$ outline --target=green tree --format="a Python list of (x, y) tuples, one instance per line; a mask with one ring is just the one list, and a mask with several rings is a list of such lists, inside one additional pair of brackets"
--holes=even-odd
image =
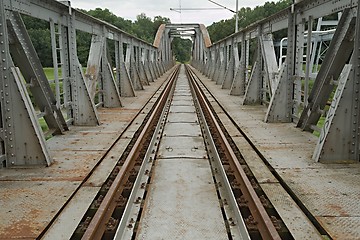
[(29, 16), (23, 15), (22, 16), (23, 20), (28, 33), (34, 47), (40, 59), (42, 66), (47, 67), (51, 67), (53, 64), (52, 59), (51, 40), (50, 27), (48, 22), (46, 21), (37, 19)]
[(172, 42), (172, 46), (173, 52), (175, 56), (176, 61), (183, 63), (189, 62), (191, 58), (192, 41), (189, 39), (184, 39), (179, 37), (175, 37)]
[(141, 13), (141, 14), (137, 16), (135, 21), (133, 25), (133, 31), (136, 36), (140, 38), (149, 43), (152, 43), (154, 38), (154, 23), (150, 17), (147, 17), (145, 13)]
[(160, 25), (163, 24), (169, 24), (171, 23), (170, 19), (166, 17), (156, 16), (155, 16), (153, 21), (154, 23), (153, 27), (154, 31), (153, 36), (155, 36)]
[(97, 8), (96, 9), (87, 11), (85, 10), (80, 10), (94, 17), (102, 20), (113, 25), (126, 32), (131, 33), (132, 31), (132, 21), (130, 20), (125, 20), (124, 18), (116, 16), (116, 15), (111, 12), (110, 11), (109, 9), (105, 8), (106, 9)]
[[(277, 2), (267, 2), (262, 6), (258, 6), (253, 9), (249, 8), (250, 7), (245, 8), (241, 8), (238, 12), (239, 24), (239, 29), (244, 28), (260, 20), (276, 13), (288, 7), (292, 2), (292, 0), (281, 0)], [(235, 16), (231, 19), (223, 20), (214, 23), (208, 27), (208, 31), (211, 38), (212, 42), (216, 42), (234, 33), (235, 25)]]

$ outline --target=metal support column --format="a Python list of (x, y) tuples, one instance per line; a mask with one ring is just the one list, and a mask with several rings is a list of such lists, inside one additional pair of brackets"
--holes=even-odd
[[(231, 95), (242, 96), (245, 94), (245, 83), (247, 74), (246, 60), (247, 56), (247, 52), (246, 48), (247, 46), (245, 36), (245, 34), (243, 34), (241, 39), (241, 43), (240, 60), (237, 53), (236, 55), (235, 53), (235, 57), (237, 64), (235, 64), (237, 69), (231, 89), (230, 93)], [(237, 52), (238, 50), (236, 46)]]
[(334, 88), (334, 81), (337, 81), (344, 66), (352, 54), (354, 41), (355, 29), (355, 22), (354, 13), (352, 10), (346, 9), (344, 11), (332, 41), (329, 48), (332, 51), (328, 51), (320, 69), (309, 97), (309, 103), (302, 113), (297, 126), (306, 131), (315, 131), (317, 123), (323, 112), (330, 95)]
[(73, 124), (76, 125), (99, 125), (99, 120), (97, 112), (96, 107), (90, 95), (90, 93), (86, 83), (81, 64), (79, 62), (77, 55), (76, 30), (74, 25), (75, 21), (75, 14), (73, 13), (68, 16), (68, 39), (67, 50), (69, 58), (69, 67), (70, 71), (68, 77), (70, 81), (72, 92), (72, 98)]
[(25, 165), (50, 165), (52, 161), (47, 148), (45, 139), (37, 119), (34, 108), (30, 99), (21, 74), (12, 62), (9, 45), (9, 36), (6, 21), (4, 2), (0, 1), (0, 56), (2, 60), (0, 63), (0, 94), (1, 98), (0, 103), (0, 168), (7, 167)]
[(119, 41), (114, 44), (116, 44), (115, 49), (117, 68), (116, 66), (117, 72), (117, 80), (119, 83), (120, 96), (125, 97), (135, 97), (135, 93), (130, 76), (129, 72), (126, 66), (124, 58), (124, 46), (123, 37), (121, 33)]
[(253, 65), (252, 72), (250, 77), (249, 82), (246, 88), (244, 100), (243, 104), (246, 105), (254, 104), (258, 104), (261, 103), (262, 99), (261, 100), (262, 92), (262, 81), (263, 83), (262, 77), (263, 79), (262, 72), (262, 52), (260, 36), (262, 35), (262, 31), (260, 25), (258, 28), (258, 39), (257, 46), (256, 59)]

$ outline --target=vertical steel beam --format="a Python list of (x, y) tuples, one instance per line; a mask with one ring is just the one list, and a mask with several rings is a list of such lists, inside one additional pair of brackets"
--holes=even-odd
[(232, 44), (228, 46), (228, 53), (229, 57), (227, 57), (227, 59), (231, 58), (230, 59), (227, 63), (227, 69), (225, 73), (223, 82), (222, 84), (222, 88), (225, 89), (230, 89), (232, 85), (234, 80), (235, 70), (235, 56), (237, 53), (237, 59), (238, 57), (238, 51), (237, 47), (234, 42), (234, 39), (232, 39)]
[(294, 87), (294, 108), (293, 112), (295, 117), (298, 117), (299, 112), (300, 113), (303, 106), (302, 101), (302, 94), (303, 96), (302, 87), (302, 78), (304, 75), (303, 71), (304, 55), (304, 46), (305, 34), (304, 36), (305, 28), (305, 19), (301, 19), (303, 20), (301, 22), (297, 24), (296, 34), (296, 50), (295, 57), (296, 61), (295, 66)]
[[(231, 89), (230, 93), (231, 95), (242, 96), (245, 94), (245, 85), (247, 73), (246, 59), (248, 58), (247, 55), (247, 40), (246, 42), (245, 34), (242, 35), (241, 44), (240, 59), (238, 60), (237, 69), (234, 79)], [(236, 59), (238, 58), (238, 54), (236, 54)], [(236, 47), (237, 51), (239, 50)]]
[(99, 125), (99, 120), (97, 112), (96, 107), (90, 95), (87, 85), (86, 85), (82, 67), (79, 62), (77, 55), (76, 32), (75, 25), (75, 16), (73, 12), (72, 14), (68, 16), (68, 39), (67, 50), (69, 58), (69, 67), (70, 71), (68, 77), (70, 81), (72, 92), (72, 101), (73, 121), (74, 125)]
[(157, 78), (156, 71), (155, 71), (153, 62), (154, 60), (153, 61), (154, 57), (153, 50), (149, 50), (148, 55), (148, 66), (150, 73), (152, 77), (152, 79), (154, 82)]
[(116, 58), (118, 63), (117, 70), (117, 78), (119, 82), (120, 90), (120, 96), (127, 97), (135, 97), (135, 92), (132, 83), (124, 58), (124, 46), (123, 37), (121, 33), (119, 41), (116, 43), (117, 49), (116, 48), (117, 57)]
[(220, 48), (220, 69), (217, 69), (217, 74), (215, 80), (217, 85), (222, 85), (222, 84), (224, 80), (225, 75), (227, 67), (227, 48), (225, 44)]
[[(350, 64), (345, 65), (339, 78), (337, 88), (327, 115), (325, 121), (324, 127), (321, 130), (317, 145), (314, 152), (313, 158), (315, 161), (328, 162), (334, 163), (345, 160), (351, 160), (359, 163), (360, 157), (360, 106), (359, 102), (360, 96), (360, 4), (358, 4), (357, 8), (355, 28), (355, 35), (353, 53)], [(347, 13), (345, 11), (342, 16)], [(352, 24), (350, 28), (354, 27)], [(340, 20), (339, 26), (342, 21)]]
[(52, 134), (60, 134), (64, 131), (69, 129), (60, 109), (55, 96), (51, 89), (49, 82), (44, 72), (39, 58), (34, 47), (33, 46), (24, 24), (19, 13), (15, 12), (9, 12), (7, 21), (8, 33), (11, 37), (10, 42), (10, 50), (14, 61), (20, 69), (25, 79), (30, 85), (30, 91), (33, 93), (34, 99), (46, 122)]
[(262, 99), (262, 86), (263, 82), (262, 69), (263, 64), (262, 63), (262, 53), (260, 36), (262, 35), (262, 30), (260, 25), (258, 28), (258, 32), (256, 58), (255, 62), (253, 65), (252, 72), (250, 77), (249, 82), (246, 88), (245, 95), (243, 103), (245, 105), (253, 104), (257, 104), (261, 103)]
[(144, 59), (142, 47), (140, 44), (137, 48), (137, 58), (138, 56), (137, 63), (139, 71), (139, 75), (142, 83), (144, 85), (149, 85), (149, 80), (146, 73), (144, 65)]
[(3, 61), (0, 61), (0, 125), (0, 168), (7, 167), (25, 165), (50, 165), (52, 161), (47, 148), (45, 139), (40, 126), (38, 122), (36, 114), (20, 73), (18, 69), (14, 67), (11, 57), (9, 45), (9, 36), (6, 21), (4, 2), (0, 1), (0, 57)]
[(312, 39), (313, 33), (312, 35), (313, 24), (313, 20), (312, 16), (309, 16), (308, 21), (308, 28), (307, 32), (308, 32), (307, 36), (306, 55), (306, 65), (305, 70), (304, 89), (304, 106), (305, 108), (308, 104), (309, 86), (310, 74), (313, 70), (312, 69), (313, 63), (311, 62), (312, 56), (313, 55), (315, 55), (316, 49), (313, 49)]
[(269, 93), (272, 96), (274, 93), (276, 88), (277, 82), (278, 67), (275, 52), (273, 41), (272, 34), (267, 34), (260, 36), (260, 42), (263, 61), (264, 73), (264, 78), (266, 79)]
[(218, 66), (220, 66), (221, 62), (220, 49), (221, 48), (217, 45), (214, 51), (214, 63), (211, 68), (210, 78), (214, 81), (218, 80), (217, 79), (217, 74), (219, 73), (217, 65)]
[(91, 99), (95, 99), (95, 95), (97, 94), (97, 90), (98, 86), (101, 68), (101, 62), (103, 54), (104, 46), (106, 39), (105, 38), (101, 36), (93, 35), (92, 37), (87, 66), (85, 74), (85, 81), (88, 87)]
[(356, 33), (354, 41), (355, 43), (354, 45), (353, 62), (352, 62), (354, 70), (352, 74), (353, 82), (353, 97), (351, 98), (352, 102), (352, 108), (351, 129), (351, 151), (350, 151), (352, 155), (351, 159), (358, 161), (360, 161), (360, 102), (359, 104), (360, 98), (360, 1), (358, 1), (356, 20)]
[(144, 90), (143, 85), (141, 82), (137, 66), (136, 57), (136, 53), (134, 41), (135, 40), (131, 39), (131, 43), (127, 48), (127, 56), (129, 53), (130, 67), (130, 74), (134, 89), (137, 90)]
[[(61, 33), (59, 41), (61, 41), (62, 52), (61, 57), (62, 55), (61, 63), (62, 61), (62, 66), (63, 88), (63, 96), (64, 106), (67, 116), (67, 120), (69, 124), (74, 122), (74, 118), (73, 120), (72, 98), (72, 91), (70, 78), (71, 74), (70, 64), (69, 47), (69, 43), (68, 28), (63, 26), (60, 31), (61, 31)], [(64, 16), (65, 20), (68, 17)]]
[(296, 14), (289, 9), (288, 18), (288, 37), (287, 56), (284, 63), (281, 67), (278, 76), (278, 82), (275, 88), (275, 90), (270, 102), (265, 118), (265, 122), (292, 122), (293, 92), (293, 82), (295, 71), (295, 59), (296, 55), (295, 51), (296, 45)]
[[(105, 37), (103, 37), (104, 39), (102, 49), (103, 47), (101, 58), (101, 76), (103, 95), (103, 103), (104, 107), (108, 108), (121, 107), (122, 105), (121, 103), (119, 90), (117, 85), (115, 81), (114, 73), (108, 58), (108, 52), (107, 47), (108, 49), (108, 43)], [(104, 28), (104, 36), (106, 30)]]
[(316, 161), (336, 163), (345, 160), (359, 160), (359, 156), (355, 153), (357, 148), (356, 143), (358, 140), (358, 136), (356, 136), (356, 129), (352, 129), (355, 124), (357, 128), (358, 121), (357, 117), (358, 109), (352, 108), (353, 104), (358, 104), (355, 100), (358, 94), (356, 91), (358, 88), (354, 82), (354, 72), (352, 69), (352, 65), (346, 65), (343, 70), (339, 78), (339, 83), (335, 93), (322, 129), (313, 155), (313, 160)]
[(343, 13), (330, 46), (331, 51), (328, 51), (320, 69), (309, 97), (309, 103), (302, 113), (297, 126), (303, 129), (303, 130), (312, 132), (315, 128), (318, 121), (334, 88), (334, 81), (337, 81), (346, 62), (350, 57), (353, 50), (355, 31), (355, 24), (354, 13), (352, 10), (346, 9)]
[[(61, 27), (62, 29), (61, 23), (57, 25), (58, 32), (56, 31), (56, 27), (55, 22), (51, 19), (50, 18), (50, 23), (51, 41), (52, 53), (54, 73), (55, 89), (55, 94), (57, 105), (60, 109), (61, 104), (60, 87), (59, 72), (58, 51), (62, 53), (61, 40), (62, 39), (57, 40), (57, 35), (61, 34)], [(62, 62), (63, 57), (60, 53), (60, 65)], [(63, 71), (63, 66), (61, 65), (61, 74)], [(59, 42), (59, 48), (57, 43), (57, 42)]]

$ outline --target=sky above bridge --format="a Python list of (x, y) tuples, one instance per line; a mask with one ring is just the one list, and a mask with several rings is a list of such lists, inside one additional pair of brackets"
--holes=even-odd
[[(207, 0), (71, 0), (72, 7), (90, 10), (98, 7), (103, 8), (107, 8), (113, 13), (126, 19), (135, 20), (137, 15), (144, 13), (149, 17), (159, 16), (171, 18), (170, 19), (172, 23), (202, 23), (207, 26), (215, 22), (233, 17), (234, 13), (228, 10), (221, 8)], [(258, 5), (262, 5), (266, 2), (271, 0), (239, 0), (239, 9), (242, 7), (249, 7), (253, 8)], [(232, 10), (235, 10), (235, 6), (236, 0), (213, 0), (216, 2)], [(171, 11), (170, 8), (177, 10), (178, 11)], [(205, 10), (193, 10), (199, 8)], [(178, 9), (182, 9), (181, 13)]]

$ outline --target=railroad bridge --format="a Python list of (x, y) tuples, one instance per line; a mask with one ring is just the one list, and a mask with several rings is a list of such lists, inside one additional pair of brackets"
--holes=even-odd
[[(360, 35), (359, 0), (298, 0), (288, 8), (243, 29), (216, 43), (211, 42), (205, 26), (201, 24), (166, 24), (159, 27), (154, 44), (147, 43), (105, 22), (87, 15), (71, 7), (70, 1), (40, 0), (1, 0), (0, 5), (0, 111), (0, 239), (360, 239), (360, 176), (359, 153), (360, 127), (359, 117)], [(48, 21), (51, 38), (54, 79), (48, 79), (22, 19), (24, 15)], [(175, 36), (186, 36), (193, 41), (191, 64), (182, 65), (175, 63), (171, 42)], [(79, 63), (76, 36), (80, 32), (91, 34), (92, 38), (86, 70)], [(40, 120), (45, 123), (49, 130), (42, 131)], [(109, 56), (109, 47), (115, 47), (114, 56)]]

